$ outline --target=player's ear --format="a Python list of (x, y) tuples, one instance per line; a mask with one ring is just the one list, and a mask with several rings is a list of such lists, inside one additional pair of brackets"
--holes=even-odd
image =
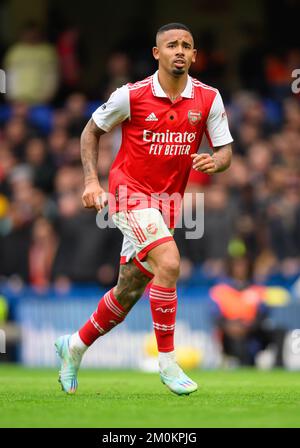
[(153, 47), (152, 49), (153, 57), (157, 60), (159, 60), (159, 51), (158, 47)]
[(196, 49), (193, 49), (193, 53), (192, 62), (193, 63), (196, 61), (197, 51)]

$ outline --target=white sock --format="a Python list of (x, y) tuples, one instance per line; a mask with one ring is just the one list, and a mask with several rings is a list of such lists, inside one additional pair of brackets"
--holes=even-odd
[(84, 344), (84, 343), (80, 337), (78, 332), (72, 334), (70, 338), (69, 348), (72, 354), (73, 355), (82, 357), (85, 352), (88, 348), (88, 346)]
[(172, 352), (159, 352), (158, 357), (159, 365), (160, 369), (164, 370), (166, 368), (171, 364), (173, 364), (176, 362), (175, 355), (175, 351), (170, 351)]

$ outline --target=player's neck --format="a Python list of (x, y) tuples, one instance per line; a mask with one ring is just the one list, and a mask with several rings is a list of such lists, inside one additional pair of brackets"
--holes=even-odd
[(175, 101), (181, 94), (184, 90), (186, 86), (188, 78), (188, 74), (186, 72), (184, 75), (176, 77), (175, 76), (163, 71), (164, 70), (159, 70), (158, 73), (158, 79), (161, 86), (166, 95), (170, 98), (171, 101)]

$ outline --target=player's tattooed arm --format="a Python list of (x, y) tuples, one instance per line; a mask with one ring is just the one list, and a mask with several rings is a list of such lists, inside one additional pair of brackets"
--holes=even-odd
[(104, 131), (100, 129), (92, 119), (90, 119), (84, 129), (81, 135), (81, 157), (84, 173), (85, 183), (88, 183), (89, 181), (98, 179), (97, 170), (98, 155), (99, 145), (99, 139), (102, 134), (104, 134)]
[(193, 160), (193, 168), (198, 171), (208, 174), (213, 174), (219, 172), (225, 171), (231, 164), (232, 152), (231, 144), (221, 146), (213, 148), (213, 154), (206, 153), (196, 154), (192, 154), (191, 156)]
[(107, 205), (107, 198), (105, 193), (99, 182), (97, 170), (99, 143), (99, 138), (105, 132), (100, 129), (92, 119), (90, 119), (83, 131), (81, 135), (81, 158), (83, 167), (85, 188), (82, 197), (82, 201), (85, 208), (95, 208), (99, 211)]
[(232, 146), (231, 144), (227, 144), (219, 147), (214, 147), (213, 150), (213, 154), (212, 158), (214, 159), (216, 166), (216, 171), (214, 172), (220, 172), (224, 171), (229, 168), (230, 164), (231, 164), (232, 154)]
[(150, 280), (146, 275), (142, 273), (138, 267), (131, 261), (128, 263), (120, 265), (119, 277), (118, 280), (117, 285), (114, 289), (114, 293), (116, 298), (120, 304), (124, 307), (126, 311), (129, 311), (139, 299), (142, 296), (146, 286)]

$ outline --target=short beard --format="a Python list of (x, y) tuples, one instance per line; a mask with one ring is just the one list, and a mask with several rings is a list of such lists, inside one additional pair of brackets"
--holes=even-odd
[(184, 74), (185, 74), (185, 68), (176, 68), (172, 69), (172, 74), (176, 76), (180, 76)]

